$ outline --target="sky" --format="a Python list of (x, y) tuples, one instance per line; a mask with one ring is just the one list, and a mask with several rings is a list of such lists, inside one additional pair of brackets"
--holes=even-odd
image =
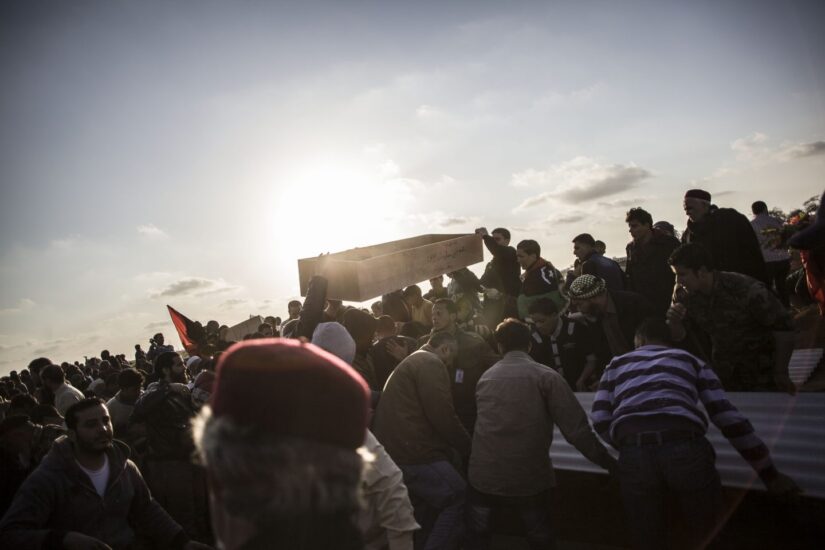
[(682, 229), (686, 222), (680, 200), (687, 189), (698, 187), (712, 192), (715, 204), (748, 213), (754, 199), (789, 211), (825, 187), (825, 3), (785, 1), (467, 2), (62, 1), (8, 0), (0, 6), (0, 372), (23, 368), (35, 357), (74, 361), (107, 349), (133, 357), (133, 347), (159, 330), (180, 346), (164, 307), (168, 303), (191, 318), (234, 324), (254, 314), (286, 316), (286, 301), (298, 297), (297, 259), (428, 233), (468, 233), (481, 226), (510, 228), (514, 242), (531, 237), (541, 243), (543, 256), (561, 268), (572, 264), (572, 237), (586, 231), (607, 243), (608, 255), (622, 256), (628, 237), (624, 212), (637, 205)]

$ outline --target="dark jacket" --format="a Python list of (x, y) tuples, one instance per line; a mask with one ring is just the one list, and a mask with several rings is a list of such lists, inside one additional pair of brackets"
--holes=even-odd
[[(647, 318), (654, 315), (654, 310), (649, 301), (638, 293), (625, 291), (608, 291), (608, 295), (612, 305), (613, 312), (609, 312), (600, 317), (593, 328), (595, 329), (593, 336), (596, 340), (597, 352), (597, 361), (600, 367), (604, 367), (613, 357), (633, 350), (635, 333), (639, 325)], [(616, 316), (623, 346), (623, 350), (611, 349), (609, 338), (607, 334), (609, 317), (612, 313)]]
[(606, 257), (596, 252), (594, 252), (581, 263), (581, 273), (597, 276), (604, 280), (609, 290), (625, 290), (625, 275), (620, 266), (616, 261)]
[(734, 209), (712, 206), (710, 212), (699, 222), (688, 221), (687, 227), (682, 236), (682, 243), (700, 243), (710, 250), (717, 271), (730, 271), (744, 274), (763, 282), (767, 283), (767, 272), (757, 237), (748, 219), (743, 215)]
[(298, 325), (295, 333), (295, 337), (304, 337), (311, 340), (315, 329), (319, 323), (323, 322), (324, 313), (324, 309), (326, 301), (328, 282), (326, 278), (316, 275), (311, 278), (308, 284), (306, 296), (303, 306), (299, 314)]
[(485, 245), (493, 257), (486, 267), (480, 283), (486, 288), (493, 288), (507, 295), (514, 297), (518, 296), (521, 287), (520, 270), (515, 249), (510, 246), (500, 246), (491, 235), (484, 235), (483, 240)]
[(0, 547), (19, 549), (62, 548), (61, 541), (67, 532), (74, 531), (99, 539), (115, 549), (135, 548), (138, 535), (152, 540), (152, 546), (157, 548), (180, 547), (188, 540), (183, 530), (152, 497), (138, 469), (128, 457), (128, 447), (117, 440), (108, 452), (110, 476), (104, 496), (100, 498), (88, 477), (79, 467), (75, 459), (71, 442), (65, 436), (58, 439), (39, 467), (33, 472), (20, 488), (9, 510), (0, 523)]
[(405, 345), (408, 351), (418, 349), (418, 342), (412, 338), (404, 336), (390, 336), (382, 339), (375, 343), (369, 350), (369, 357), (372, 363), (376, 386), (382, 391), (386, 383), (387, 379), (400, 362), (388, 353), (387, 346), (390, 339), (397, 343)]
[(626, 270), (629, 280), (629, 290), (636, 292), (648, 299), (658, 313), (665, 314), (671, 303), (675, 276), (668, 262), (670, 255), (681, 243), (674, 237), (654, 229), (651, 239), (645, 244), (630, 242), (626, 248), (627, 261)]
[(521, 275), (521, 286), (518, 298), (518, 315), (522, 319), (527, 318), (529, 306), (532, 302), (545, 297), (549, 298), (555, 302), (560, 310), (566, 305), (566, 300), (561, 293), (562, 281), (560, 272), (549, 262), (540, 258)]

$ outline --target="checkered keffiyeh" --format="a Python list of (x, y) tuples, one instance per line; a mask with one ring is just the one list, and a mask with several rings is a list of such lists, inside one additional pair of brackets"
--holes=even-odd
[(599, 295), (605, 291), (606, 285), (604, 280), (594, 275), (585, 274), (578, 277), (572, 282), (569, 291), (569, 296), (573, 299), (587, 299)]

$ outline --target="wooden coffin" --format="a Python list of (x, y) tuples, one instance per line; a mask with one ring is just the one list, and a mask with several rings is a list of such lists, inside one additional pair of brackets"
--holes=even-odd
[(301, 295), (305, 297), (310, 278), (317, 274), (323, 275), (329, 280), (328, 298), (359, 302), (363, 302), (382, 295), (479, 262), (483, 260), (482, 238), (474, 234), (428, 234), (419, 236), (331, 254), (321, 257), (298, 259), (298, 265)]
[(239, 342), (243, 340), (243, 337), (248, 334), (255, 333), (260, 325), (264, 322), (264, 318), (259, 315), (256, 315), (229, 328), (227, 335), (227, 340)]

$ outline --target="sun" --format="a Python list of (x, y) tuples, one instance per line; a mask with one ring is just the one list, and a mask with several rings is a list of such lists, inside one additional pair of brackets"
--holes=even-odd
[(296, 259), (368, 245), (391, 240), (396, 234), (399, 220), (404, 210), (404, 197), (396, 187), (382, 179), (376, 171), (357, 164), (339, 160), (317, 160), (300, 166), (286, 181), (277, 182), (276, 203), (273, 207), (273, 231), (282, 253)]

